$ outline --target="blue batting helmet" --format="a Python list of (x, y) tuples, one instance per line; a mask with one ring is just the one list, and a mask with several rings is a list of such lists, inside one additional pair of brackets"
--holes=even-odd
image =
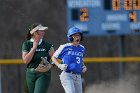
[(71, 37), (73, 34), (80, 33), (82, 38), (83, 38), (82, 35), (82, 33), (80, 29), (76, 27), (72, 27), (68, 30), (67, 37), (70, 42), (71, 40), (72, 37)]

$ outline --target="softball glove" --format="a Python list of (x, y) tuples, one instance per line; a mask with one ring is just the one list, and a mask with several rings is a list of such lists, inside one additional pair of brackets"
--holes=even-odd
[(43, 58), (45, 57), (41, 57), (42, 61), (40, 63), (37, 67), (36, 69), (35, 67), (35, 71), (38, 72), (46, 72), (50, 70), (52, 66), (47, 60), (47, 57)]

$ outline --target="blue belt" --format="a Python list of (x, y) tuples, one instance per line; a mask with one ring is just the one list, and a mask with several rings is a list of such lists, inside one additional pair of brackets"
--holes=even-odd
[(73, 74), (79, 74), (80, 76), (80, 73), (78, 73), (70, 71), (65, 71), (65, 72)]

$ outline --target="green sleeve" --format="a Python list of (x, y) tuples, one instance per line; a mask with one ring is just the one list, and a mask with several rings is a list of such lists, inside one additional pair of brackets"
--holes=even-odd
[(22, 45), (22, 52), (29, 52), (29, 47), (27, 42), (24, 42)]

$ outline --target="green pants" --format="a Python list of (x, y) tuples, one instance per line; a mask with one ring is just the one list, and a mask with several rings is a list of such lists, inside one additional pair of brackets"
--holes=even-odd
[(51, 71), (50, 71), (46, 73), (41, 73), (33, 71), (32, 71), (29, 69), (27, 69), (26, 74), (27, 85), (28, 87), (29, 93), (47, 93), (50, 83), (51, 79)]

